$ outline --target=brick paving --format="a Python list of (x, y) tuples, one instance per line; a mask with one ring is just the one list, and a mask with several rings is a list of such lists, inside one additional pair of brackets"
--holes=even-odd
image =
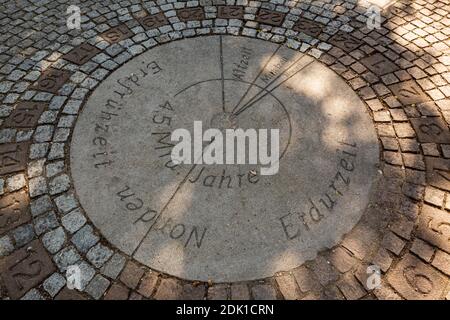
[[(6, 299), (345, 299), (448, 299), (450, 295), (450, 120), (450, 3), (446, 0), (396, 1), (382, 12), (382, 28), (370, 30), (366, 25), (368, 3), (353, 1), (283, 1), (212, 0), (194, 1), (84, 1), (80, 4), (82, 16), (82, 30), (68, 30), (65, 21), (69, 1), (42, 1), (37, 4), (27, 1), (3, 1), (0, 6), (0, 298)], [(244, 282), (219, 284), (187, 281), (166, 275), (141, 265), (109, 244), (88, 220), (77, 200), (69, 171), (69, 152), (70, 136), (80, 109), (93, 89), (114, 70), (135, 56), (157, 45), (179, 39), (210, 34), (227, 34), (253, 37), (284, 44), (307, 53), (331, 68), (349, 84), (366, 104), (379, 137), (382, 177), (377, 206), (368, 209), (359, 223), (336, 247), (320, 253), (316, 259), (294, 269), (266, 279)], [(67, 289), (65, 273), (67, 267), (76, 263), (82, 267), (82, 292)], [(368, 289), (366, 267), (374, 263), (381, 268), (381, 285), (375, 289)]]

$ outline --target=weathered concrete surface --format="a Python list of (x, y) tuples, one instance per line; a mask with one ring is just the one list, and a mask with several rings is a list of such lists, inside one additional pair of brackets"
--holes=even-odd
[[(122, 67), (103, 82), (89, 99), (78, 120), (71, 144), (71, 167), (76, 191), (88, 216), (111, 243), (150, 267), (186, 279), (225, 281), (249, 280), (273, 275), (276, 271), (287, 270), (315, 257), (318, 251), (335, 244), (357, 223), (369, 201), (370, 190), (377, 176), (378, 148), (374, 128), (363, 104), (352, 90), (330, 70), (311, 58), (288, 48), (259, 40), (225, 36), (213, 36), (174, 42), (146, 52)], [(237, 165), (203, 166), (181, 165), (170, 169), (170, 147), (157, 141), (176, 128), (192, 129), (194, 119), (203, 121), (205, 127), (218, 124), (215, 120), (225, 111), (239, 110), (252, 100), (256, 102), (236, 117), (238, 126), (244, 128), (280, 128), (280, 146), (284, 152), (278, 175), (254, 177), (250, 172), (258, 167)]]

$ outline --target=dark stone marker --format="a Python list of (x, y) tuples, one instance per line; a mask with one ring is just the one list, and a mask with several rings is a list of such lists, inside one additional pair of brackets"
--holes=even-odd
[(428, 101), (429, 99), (419, 86), (414, 80), (407, 81), (391, 85), (389, 87), (394, 93), (399, 101), (403, 104), (406, 105), (418, 103)]
[(71, 76), (71, 72), (64, 70), (62, 70), (51, 68), (46, 69), (39, 78), (36, 84), (31, 88), (39, 91), (43, 91), (55, 94), (57, 94), (59, 89), (63, 86), (70, 77)]
[(369, 57), (362, 59), (361, 62), (363, 64), (371, 71), (377, 75), (380, 76), (396, 71), (398, 68), (395, 64), (390, 61), (380, 53), (377, 53)]
[(27, 155), (28, 155), (29, 142), (23, 142), (19, 143), (0, 144), (0, 175), (3, 175), (23, 170), (26, 168)]
[(163, 12), (162, 12), (155, 14), (151, 15), (147, 15), (138, 19), (138, 21), (142, 27), (146, 30), (157, 28), (164, 25), (168, 24), (168, 20)]
[(260, 23), (275, 26), (281, 26), (284, 20), (285, 16), (285, 14), (280, 12), (268, 10), (266, 9), (260, 9), (256, 17), (256, 21)]
[(5, 121), (4, 124), (5, 127), (22, 128), (34, 128), (38, 121), (40, 116), (48, 104), (40, 102), (23, 101), (18, 103), (13, 111)]
[(446, 252), (450, 253), (450, 245), (448, 229), (450, 225), (450, 215), (445, 211), (426, 205), (425, 204), (419, 218), (417, 233), (419, 237), (433, 244)]
[(130, 30), (126, 24), (122, 24), (103, 32), (100, 36), (111, 44), (119, 42), (132, 36), (133, 32)]
[(243, 19), (244, 15), (244, 7), (240, 6), (219, 6), (218, 9), (218, 13), (217, 17), (223, 19)]
[(100, 52), (98, 48), (91, 45), (87, 43), (84, 43), (74, 48), (69, 52), (61, 57), (68, 61), (69, 61), (78, 65), (81, 65), (85, 63)]
[(329, 39), (329, 43), (330, 43), (338, 47), (347, 52), (350, 52), (354, 50), (359, 47), (362, 43), (360, 40), (345, 32), (341, 31), (339, 31)]
[(71, 290), (66, 287), (62, 289), (55, 298), (55, 300), (89, 300), (79, 292), (75, 290)]
[(316, 37), (321, 34), (324, 27), (321, 23), (300, 17), (300, 18), (294, 25), (292, 29), (297, 32), (302, 32), (310, 36), (315, 37)]
[(7, 232), (24, 223), (29, 221), (31, 218), (28, 208), (29, 202), (29, 198), (27, 192), (23, 191), (18, 191), (20, 192), (11, 193), (7, 195), (0, 198), (0, 236)]
[(205, 15), (202, 7), (196, 7), (194, 8), (190, 8), (180, 9), (176, 11), (177, 17), (183, 22), (195, 20), (203, 20), (205, 19)]
[(409, 300), (435, 300), (440, 298), (445, 291), (446, 278), (437, 271), (414, 256), (410, 254), (406, 254), (401, 260), (389, 273), (387, 277), (387, 280), (391, 286), (395, 289), (404, 297)]
[(48, 254), (39, 240), (35, 240), (28, 245), (16, 251), (12, 254), (0, 260), (0, 273), (9, 295), (13, 299), (17, 299), (24, 295), (29, 290), (42, 282), (47, 277), (54, 272), (55, 268)]
[(427, 181), (430, 185), (435, 187), (443, 189), (450, 192), (450, 159), (435, 158), (431, 157), (426, 157), (425, 160), (427, 173), (426, 171)]
[(428, 142), (437, 143), (450, 143), (450, 133), (447, 125), (441, 118), (429, 117), (427, 118), (415, 118), (410, 120), (415, 130), (418, 137), (419, 142), (424, 143)]

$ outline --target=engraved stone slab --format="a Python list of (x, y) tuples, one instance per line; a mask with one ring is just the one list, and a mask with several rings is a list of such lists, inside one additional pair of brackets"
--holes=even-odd
[(97, 48), (87, 43), (84, 43), (76, 47), (63, 56), (64, 59), (69, 61), (78, 65), (82, 65), (88, 61), (93, 57), (101, 51)]
[(412, 80), (407, 81), (399, 83), (389, 86), (389, 87), (394, 93), (400, 102), (405, 105), (414, 104), (427, 101), (430, 99), (427, 96), (416, 82)]
[(373, 55), (368, 57), (361, 60), (361, 63), (365, 65), (368, 69), (375, 73), (376, 75), (381, 76), (394, 71), (398, 70), (398, 68), (395, 64), (391, 62), (385, 57), (381, 54), (377, 53)]
[(55, 298), (55, 300), (78, 300), (76, 301), (83, 300), (87, 300), (87, 298), (75, 289), (72, 290), (67, 288), (67, 286), (61, 290)]
[(5, 233), (26, 222), (30, 220), (31, 218), (28, 208), (29, 202), (28, 194), (24, 190), (19, 192), (11, 193), (5, 196), (0, 199), (0, 236)]
[(292, 29), (298, 32), (302, 32), (308, 35), (313, 37), (317, 37), (322, 31), (324, 27), (321, 23), (300, 17), (299, 19), (294, 25)]
[(126, 24), (122, 24), (103, 32), (100, 36), (111, 44), (119, 42), (132, 36), (133, 32), (130, 30)]
[(329, 39), (329, 43), (335, 45), (343, 50), (347, 52), (350, 52), (354, 50), (359, 47), (362, 43), (360, 40), (347, 33), (343, 31), (339, 31)]
[(28, 154), (29, 144), (28, 142), (22, 142), (20, 143), (16, 143), (0, 144), (0, 175), (8, 174), (26, 169), (26, 163)]
[(448, 213), (432, 207), (425, 205), (421, 214), (419, 218), (418, 236), (432, 243), (442, 249), (450, 253), (450, 218)]
[[(375, 131), (364, 105), (350, 87), (333, 72), (309, 56), (280, 45), (256, 39), (227, 36), (208, 36), (172, 42), (155, 48), (135, 58), (117, 70), (94, 91), (83, 108), (76, 124), (71, 144), (71, 167), (75, 188), (81, 203), (88, 216), (110, 242), (124, 252), (150, 267), (186, 279), (222, 281), (241, 281), (271, 276), (276, 272), (293, 268), (316, 256), (319, 251), (334, 245), (357, 223), (369, 202), (372, 188), (377, 179), (378, 147)], [(174, 129), (183, 128), (192, 132), (194, 121), (202, 121), (203, 130), (209, 128), (278, 129), (280, 133), (279, 173), (269, 176), (259, 175), (260, 165), (193, 165), (172, 163), (170, 153), (173, 146), (169, 136)]]
[(55, 268), (48, 254), (42, 245), (39, 240), (35, 240), (21, 249), (16, 251), (12, 254), (0, 260), (0, 273), (9, 295), (13, 299), (18, 299), (30, 289), (42, 282), (49, 275), (54, 272)]
[(159, 13), (151, 15), (147, 15), (138, 19), (138, 21), (145, 30), (148, 30), (160, 27), (161, 26), (168, 24), (168, 20), (163, 12), (159, 12)]
[(218, 6), (218, 10), (217, 17), (223, 19), (243, 19), (244, 15), (244, 7), (242, 6)]
[(445, 190), (450, 191), (450, 159), (435, 158), (431, 157), (427, 157), (425, 158), (427, 173), (427, 182), (431, 185)]
[(9, 116), (4, 123), (5, 127), (22, 128), (34, 128), (38, 121), (40, 116), (46, 107), (47, 103), (26, 101), (21, 101), (23, 102), (19, 102), (13, 111)]
[(261, 8), (263, 9), (260, 9), (257, 15), (255, 20), (260, 23), (275, 26), (281, 26), (284, 20), (285, 16), (285, 14), (283, 13)]
[(203, 20), (205, 19), (205, 15), (202, 7), (197, 7), (195, 8), (186, 8), (177, 10), (176, 12), (179, 19), (184, 22), (188, 21)]
[(56, 69), (52, 68), (47, 68), (42, 74), (37, 81), (37, 82), (32, 88), (39, 91), (43, 91), (55, 94), (57, 94), (59, 89), (61, 88), (70, 77), (71, 73), (69, 71)]
[(439, 299), (444, 292), (446, 283), (445, 277), (428, 265), (427, 265), (411, 254), (408, 254), (402, 258), (400, 262), (388, 275), (388, 281), (404, 298), (411, 300), (432, 300)]
[(423, 142), (444, 143), (450, 143), (450, 133), (447, 125), (442, 119), (438, 117), (434, 118), (428, 117), (430, 118), (415, 118), (410, 120), (418, 136), (419, 142)]

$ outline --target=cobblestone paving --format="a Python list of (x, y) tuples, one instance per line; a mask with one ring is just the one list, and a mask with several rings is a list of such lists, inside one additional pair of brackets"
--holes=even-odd
[[(450, 2), (446, 0), (397, 1), (382, 11), (382, 28), (371, 30), (366, 27), (368, 2), (336, 0), (254, 1), (241, 0), (167, 1), (19, 1), (1, 1), (0, 8), (0, 149), (0, 298), (5, 299), (329, 299), (450, 299), (450, 133), (448, 127), (450, 120)], [(108, 244), (86, 217), (73, 190), (69, 167), (69, 143), (78, 112), (93, 89), (114, 70), (135, 56), (155, 46), (175, 40), (209, 34), (227, 34), (261, 38), (305, 52), (327, 65), (345, 80), (366, 103), (379, 136), (382, 178), (377, 205), (369, 208), (359, 223), (336, 247), (321, 253), (316, 259), (288, 272), (257, 281), (221, 284), (185, 281), (144, 267)], [(83, 275), (81, 292), (67, 289), (65, 273), (67, 267), (76, 263), (80, 265)], [(66, 26), (66, 10), (69, 4), (79, 4), (82, 14), (82, 30), (68, 30)], [(381, 286), (373, 290), (366, 287), (366, 267), (373, 264), (379, 265), (382, 271)]]

